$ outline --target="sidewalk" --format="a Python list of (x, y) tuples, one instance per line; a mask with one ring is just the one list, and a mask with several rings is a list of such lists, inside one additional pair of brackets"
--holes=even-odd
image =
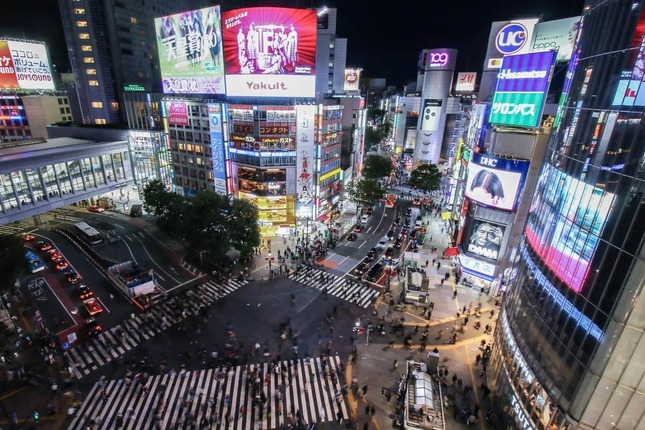
[[(349, 397), (357, 428), (362, 428), (367, 421), (369, 428), (382, 429), (392, 428), (395, 419), (397, 406), (396, 394), (398, 381), (405, 368), (406, 360), (426, 362), (429, 353), (436, 347), (439, 352), (439, 371), (447, 373), (446, 384), (442, 389), (444, 408), (445, 429), (460, 429), (473, 428), (466, 425), (466, 417), (478, 409), (475, 425), (482, 429), (486, 427), (484, 417), (490, 405), (480, 386), (486, 381), (482, 363), (476, 364), (476, 355), (482, 355), (480, 348), (482, 340), (490, 345), (491, 335), (484, 334), (484, 326), (490, 323), (493, 328), (498, 312), (496, 299), (467, 287), (455, 285), (452, 261), (442, 257), (443, 250), (450, 244), (444, 222), (440, 216), (423, 217), (430, 221), (425, 242), (420, 250), (422, 266), (428, 259), (431, 265), (425, 269), (429, 282), (429, 301), (435, 303), (429, 320), (421, 316), (423, 309), (407, 304), (403, 310), (395, 310), (391, 303), (398, 303), (403, 287), (402, 283), (396, 282), (391, 283), (391, 296), (377, 304), (371, 323), (385, 325), (386, 335), (381, 335), (377, 330), (371, 331), (368, 346), (365, 335), (359, 335), (356, 361), (348, 366), (347, 383), (351, 385), (351, 379), (356, 377), (359, 387), (368, 386), (367, 396), (356, 396), (350, 393)], [(472, 328), (477, 319), (474, 315), (469, 317), (469, 324), (465, 325), (463, 334), (459, 333), (456, 344), (446, 344), (454, 327), (461, 327), (464, 323), (464, 316), (457, 317), (457, 313), (462, 313), (464, 306), (475, 308), (479, 302), (481, 307), (480, 330)], [(403, 322), (403, 335), (395, 335), (391, 322)], [(427, 326), (429, 334), (427, 344), (423, 351), (420, 345), (421, 335)], [(412, 336), (412, 349), (404, 349), (402, 340), (405, 335)], [(395, 393), (389, 402), (381, 392), (382, 388)], [(442, 287), (440, 281), (447, 272), (451, 274)], [(373, 418), (368, 408), (373, 406), (376, 410)], [(470, 394), (463, 388), (467, 386), (473, 387)], [(393, 341), (395, 346), (389, 349), (388, 344)], [(438, 248), (435, 253), (429, 251), (433, 247)], [(436, 261), (442, 266), (437, 270)], [(397, 360), (397, 369), (392, 365)], [(453, 300), (454, 290), (457, 294)]]

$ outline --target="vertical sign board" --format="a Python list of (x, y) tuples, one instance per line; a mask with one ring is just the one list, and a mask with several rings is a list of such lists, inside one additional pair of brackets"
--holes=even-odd
[(455, 92), (473, 92), (475, 89), (477, 74), (476, 72), (458, 72), (457, 82), (455, 86)]
[(541, 52), (504, 57), (501, 68), (498, 74), (496, 90), (494, 96), (489, 120), (492, 124), (532, 128), (539, 124), (545, 99), (545, 95), (548, 90), (552, 75), (556, 56), (556, 51)]
[(297, 217), (313, 217), (312, 203), (314, 198), (313, 191), (314, 160), (315, 138), (315, 126), (316, 106), (308, 105), (297, 105), (297, 127), (296, 132), (297, 142), (296, 146), (297, 156), (296, 164), (297, 182), (296, 192), (297, 208)]
[(441, 116), (442, 99), (424, 99), (420, 130), (425, 131), (437, 131), (439, 128), (439, 124)]
[(222, 112), (220, 104), (209, 104), (208, 109), (210, 133), (212, 160), (214, 179), (214, 187), (216, 192), (223, 195), (227, 195), (226, 184), (226, 172), (224, 146), (224, 140), (222, 130)]

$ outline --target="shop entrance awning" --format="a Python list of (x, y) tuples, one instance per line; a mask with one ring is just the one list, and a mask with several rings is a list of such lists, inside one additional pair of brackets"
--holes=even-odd
[(444, 252), (447, 257), (459, 255), (459, 251), (457, 247), (448, 247)]

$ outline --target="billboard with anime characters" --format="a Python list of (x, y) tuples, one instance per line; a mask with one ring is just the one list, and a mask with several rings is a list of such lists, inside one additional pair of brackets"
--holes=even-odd
[(220, 6), (212, 6), (206, 8), (155, 18), (155, 26), (160, 67), (164, 93), (183, 94), (225, 94), (224, 65), (222, 51)]
[(311, 10), (271, 7), (256, 7), (227, 11), (222, 14), (223, 24), (222, 28), (226, 73), (227, 95), (232, 96), (269, 97), (313, 97), (315, 93), (315, 72), (317, 19), (315, 10)]

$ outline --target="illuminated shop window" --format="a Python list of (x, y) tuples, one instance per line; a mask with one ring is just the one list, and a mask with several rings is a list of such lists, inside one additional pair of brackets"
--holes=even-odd
[(98, 80), (89, 80), (88, 83), (89, 86), (99, 86), (99, 84)]
[(119, 103), (117, 102), (111, 102), (111, 106), (110, 104), (112, 110), (114, 111), (118, 111), (119, 109)]
[(81, 33), (80, 32), (79, 37), (82, 40), (86, 40), (90, 39), (90, 34), (88, 33)]
[(94, 58), (92, 57), (84, 57), (83, 60), (84, 63), (92, 63), (93, 65), (94, 61)]
[(92, 102), (91, 104), (93, 108), (103, 108), (103, 103), (100, 101), (96, 101), (98, 102)]
[(102, 118), (96, 118), (95, 120), (95, 124), (107, 124), (106, 119)]
[(77, 27), (87, 27), (88, 24), (87, 21), (77, 21), (76, 24)]
[(95, 75), (97, 74), (96, 69), (86, 69), (86, 74), (91, 75)]

